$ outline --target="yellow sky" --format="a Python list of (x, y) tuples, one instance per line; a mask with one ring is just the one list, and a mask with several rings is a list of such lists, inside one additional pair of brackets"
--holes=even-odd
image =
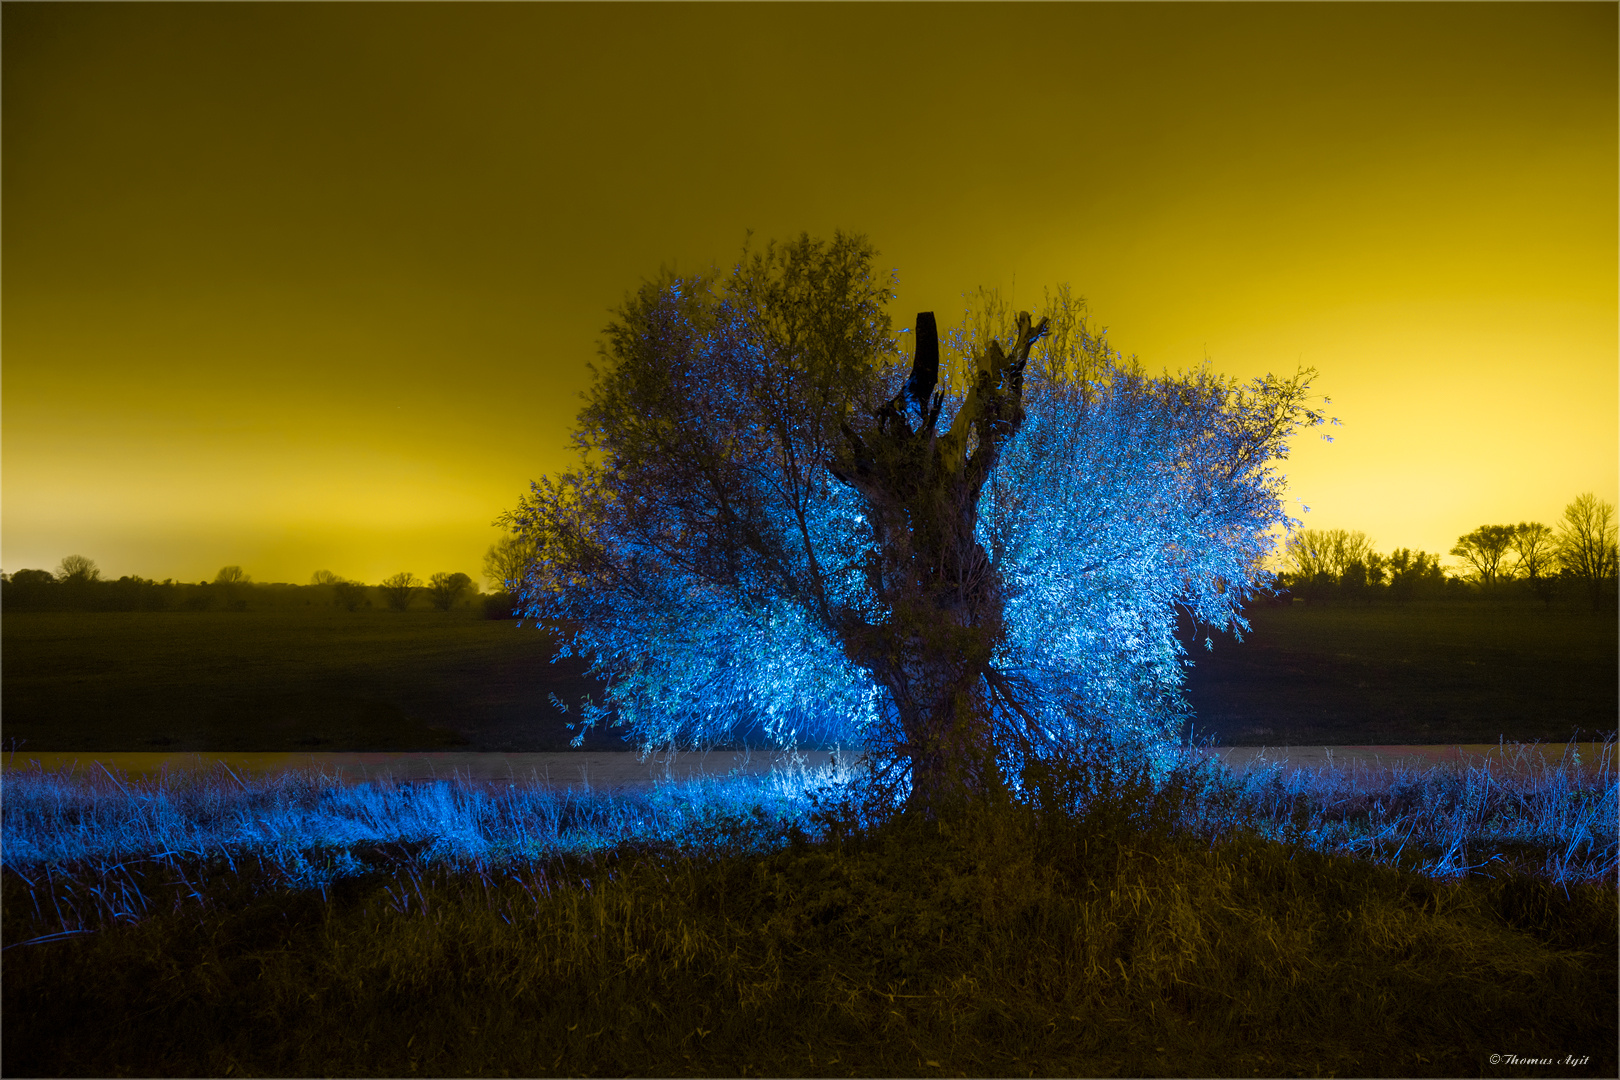
[(1212, 364), (1237, 376), (1313, 365), (1342, 425), (1332, 446), (1307, 435), (1286, 467), (1309, 526), (1364, 529), (1380, 546), (1443, 550), (1481, 523), (1555, 519), (1577, 493), (1617, 493), (1617, 6), (1591, 4), (1387, 5), (6, 5), (0, 12), (0, 511), (0, 567), (53, 567), (70, 552), (95, 558), (105, 573), (199, 580), (234, 562), (262, 581), (306, 581), (318, 567), (372, 582), (398, 570), (477, 572), (496, 517), (539, 475), (567, 465), (566, 438), (609, 307), (661, 266), (730, 265), (745, 238), (861, 231), (900, 273), (897, 326), (927, 308), (948, 316), (981, 284), (1029, 306), (1046, 286), (1070, 282), (1118, 347), (1155, 368)]

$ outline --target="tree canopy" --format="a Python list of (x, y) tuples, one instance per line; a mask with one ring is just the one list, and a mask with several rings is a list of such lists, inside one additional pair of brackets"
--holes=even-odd
[(1204, 371), (1151, 377), (1111, 348), (1064, 289), (1038, 318), (991, 306), (940, 342), (931, 312), (919, 315), (909, 368), (885, 310), (894, 281), (873, 271), (875, 252), (863, 238), (839, 234), (829, 243), (807, 237), (748, 254), (729, 275), (662, 276), (628, 297), (610, 326), (574, 439), (584, 464), (538, 482), (505, 521), (534, 551), (521, 593), (526, 615), (568, 628), (564, 651), (591, 657), (607, 696), (584, 710), (586, 724), (617, 721), (648, 746), (713, 742), (753, 724), (784, 744), (839, 743), (864, 748), (877, 780), (930, 805), (947, 794), (978, 790), (1027, 757), (1062, 752), (1098, 730), (1160, 738), (1175, 733), (1183, 716), (1184, 655), (1174, 633), (1178, 611), (1206, 624), (1243, 630), (1242, 601), (1269, 578), (1261, 564), (1288, 520), (1276, 465), (1294, 432), (1324, 419), (1308, 402), (1308, 372), (1239, 384)]
[(1505, 574), (1511, 576), (1512, 571), (1504, 565), (1505, 556), (1513, 549), (1517, 531), (1513, 525), (1484, 525), (1458, 539), (1450, 554), (1462, 557), (1473, 568), (1480, 583), (1487, 588), (1494, 587)]
[(1617, 542), (1617, 529), (1614, 505), (1598, 498), (1592, 493), (1584, 493), (1566, 506), (1556, 540), (1558, 560), (1565, 572), (1583, 583), (1589, 594), (1594, 611), (1600, 610), (1606, 590), (1612, 588), (1620, 563), (1620, 546)]

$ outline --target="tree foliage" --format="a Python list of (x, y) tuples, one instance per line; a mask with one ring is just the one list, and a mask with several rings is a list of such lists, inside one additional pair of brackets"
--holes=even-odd
[(500, 591), (514, 593), (520, 588), (527, 568), (533, 563), (535, 554), (531, 545), (520, 536), (508, 533), (487, 549), (483, 563), (483, 573), (486, 580), (492, 587)]
[(1499, 581), (1512, 576), (1512, 569), (1504, 564), (1505, 558), (1514, 547), (1516, 530), (1514, 525), (1484, 525), (1461, 537), (1449, 553), (1463, 558), (1473, 569), (1480, 584), (1488, 589), (1497, 585)]
[(414, 594), (422, 588), (422, 581), (411, 572), (401, 572), (383, 580), (380, 586), (386, 602), (391, 609), (398, 611), (407, 611)]
[(1112, 350), (1065, 291), (1049, 302), (1043, 318), (994, 312), (946, 338), (945, 379), (938, 378), (931, 314), (919, 318), (909, 377), (885, 311), (893, 282), (872, 272), (873, 249), (861, 238), (838, 235), (830, 244), (806, 238), (746, 255), (730, 275), (662, 276), (627, 299), (611, 326), (575, 437), (583, 466), (539, 481), (506, 522), (535, 551), (521, 591), (527, 615), (569, 627), (566, 651), (588, 655), (607, 684), (606, 701), (586, 707), (587, 724), (616, 719), (648, 745), (714, 742), (751, 723), (783, 743), (859, 743), (882, 776), (930, 804), (945, 792), (980, 789), (1021, 756), (1061, 752), (1098, 728), (1162, 737), (1179, 726), (1184, 657), (1173, 633), (1178, 609), (1207, 624), (1242, 629), (1241, 603), (1267, 576), (1261, 567), (1274, 528), (1287, 526), (1275, 460), (1286, 456), (1290, 434), (1324, 418), (1307, 404), (1308, 373), (1240, 385), (1205, 372), (1151, 377)]
[(60, 583), (77, 583), (81, 584), (98, 581), (102, 578), (95, 561), (81, 555), (75, 554), (67, 556), (61, 560), (56, 577)]
[(1439, 555), (1399, 547), (1390, 553), (1386, 563), (1388, 572), (1390, 593), (1396, 600), (1403, 601), (1442, 595), (1447, 579), (1441, 567)]
[(1594, 610), (1600, 609), (1605, 594), (1612, 588), (1617, 572), (1617, 528), (1614, 505), (1599, 499), (1592, 493), (1584, 493), (1566, 507), (1558, 529), (1557, 546), (1558, 560), (1565, 572), (1580, 581), (1589, 594)]
[(1289, 534), (1284, 546), (1284, 562), (1291, 590), (1309, 600), (1323, 599), (1334, 592), (1351, 598), (1361, 597), (1383, 583), (1388, 569), (1388, 561), (1375, 550), (1373, 541), (1361, 531), (1300, 529)]
[(1556, 561), (1556, 532), (1540, 522), (1520, 522), (1514, 529), (1511, 547), (1516, 559), (1513, 569), (1514, 575), (1521, 575), (1533, 582), (1545, 577)]
[(366, 587), (361, 583), (339, 578), (331, 582), (333, 605), (353, 613), (363, 606), (369, 606)]
[(457, 599), (472, 583), (471, 579), (467, 574), (461, 573), (437, 572), (431, 576), (427, 588), (430, 602), (435, 609), (441, 611), (449, 611)]

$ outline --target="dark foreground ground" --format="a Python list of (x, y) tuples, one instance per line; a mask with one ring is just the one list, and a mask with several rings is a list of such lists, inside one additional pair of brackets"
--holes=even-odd
[(1357, 745), (1599, 740), (1615, 732), (1620, 702), (1616, 615), (1573, 607), (1546, 607), (1533, 603), (1447, 602), (1331, 607), (1261, 607), (1250, 612), (1252, 630), (1240, 644), (1229, 635), (1213, 634), (1213, 651), (1195, 644), (1188, 696), (1195, 713), (1194, 739), (1211, 736), (1224, 745)]
[[(574, 705), (592, 689), (578, 660), (553, 664), (555, 638), (538, 628), (479, 618), (473, 612), (316, 610), (232, 612), (30, 613), (8, 614), (1, 625), (0, 739), (25, 739), (27, 750), (168, 751), (425, 751), (455, 749), (496, 752), (565, 750), (572, 736), (567, 717), (549, 703), (552, 694)], [(617, 736), (593, 734), (586, 744), (591, 749), (625, 749)]]
[[(0, 624), (0, 739), (39, 751), (425, 751), (542, 752), (568, 749), (570, 718), (549, 703), (552, 694), (573, 705), (594, 689), (578, 659), (550, 664), (556, 644), (546, 631), (462, 613), (316, 610), (234, 612), (8, 613)], [(1192, 736), (1229, 745), (1335, 745), (1599, 739), (1617, 727), (1617, 641), (1614, 615), (1525, 605), (1417, 603), (1404, 607), (1262, 608), (1252, 612), (1253, 630), (1242, 644), (1217, 633), (1213, 652), (1196, 647), (1188, 694), (1197, 715)], [(592, 734), (589, 749), (625, 749), (614, 734)]]

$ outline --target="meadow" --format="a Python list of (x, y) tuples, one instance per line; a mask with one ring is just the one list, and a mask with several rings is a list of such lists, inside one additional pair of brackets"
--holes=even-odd
[[(151, 777), (9, 768), (0, 791), (0, 1071), (7, 1075), (1523, 1075), (1616, 1075), (1619, 844), (1614, 754), (1579, 762), (1576, 752), (1420, 770), (1396, 766), (1230, 771), (1213, 760), (1096, 744), (1072, 764), (1035, 767), (1020, 786), (937, 821), (918, 821), (871, 804), (854, 773), (790, 771), (615, 792), (467, 781), (342, 783), (310, 772), (265, 777), (185, 771)], [(311, 610), (7, 615), (4, 741), (28, 750), (563, 749), (569, 736), (548, 694), (575, 699), (590, 688), (578, 666), (552, 665), (545, 633), (464, 613)], [(1614, 623), (1567, 612), (1436, 604), (1397, 608), (1256, 609), (1249, 640), (1199, 655), (1190, 690), (1203, 733), (1230, 743), (1496, 742), (1614, 731)]]
[[(35, 750), (142, 751), (300, 751), (565, 750), (572, 736), (565, 716), (550, 704), (551, 694), (572, 703), (593, 690), (578, 660), (552, 664), (556, 641), (549, 633), (511, 621), (483, 619), (477, 610), (344, 611), (329, 605), (222, 611), (97, 612), (8, 612), (0, 628), (6, 668), (3, 686), (4, 738)], [(592, 734), (591, 749), (624, 748), (617, 736)]]
[(789, 771), (612, 794), (450, 781), (345, 785), (304, 772), (259, 779), (184, 771), (148, 779), (14, 769), (3, 780), (3, 1072), (7, 1075), (1003, 1075), (1615, 1075), (1618, 828), (1613, 754), (1585, 762), (1529, 757), (1493, 766), (1229, 772), (1209, 759), (1160, 757), (1099, 743), (1071, 764), (1033, 767), (1020, 787), (931, 822), (880, 811), (848, 774)]
[[(1196, 718), (1192, 740), (1211, 738), (1224, 745), (1355, 745), (1526, 742), (1561, 743), (1614, 737), (1620, 702), (1620, 636), (1613, 610), (1595, 613), (1577, 602), (1463, 600), (1251, 607), (1251, 630), (1240, 643), (1228, 634), (1182, 635), (1194, 665), (1187, 686)], [(1212, 650), (1201, 647), (1204, 635), (1212, 639)]]
[[(562, 751), (574, 736), (551, 696), (571, 704), (598, 690), (577, 659), (551, 663), (557, 639), (545, 630), (479, 617), (478, 610), (344, 611), (324, 604), (234, 611), (8, 612), (0, 627), (5, 663), (3, 729), (6, 745), (57, 751)], [(1620, 651), (1614, 618), (1565, 604), (1428, 601), (1408, 604), (1257, 607), (1250, 612), (1253, 629), (1241, 643), (1224, 634), (1183, 635), (1195, 662), (1187, 687), (1197, 719), (1191, 741), (1213, 739), (1225, 745), (1330, 745), (1599, 740), (1615, 734)], [(624, 749), (625, 743), (613, 733), (592, 732), (585, 742), (589, 749)]]

